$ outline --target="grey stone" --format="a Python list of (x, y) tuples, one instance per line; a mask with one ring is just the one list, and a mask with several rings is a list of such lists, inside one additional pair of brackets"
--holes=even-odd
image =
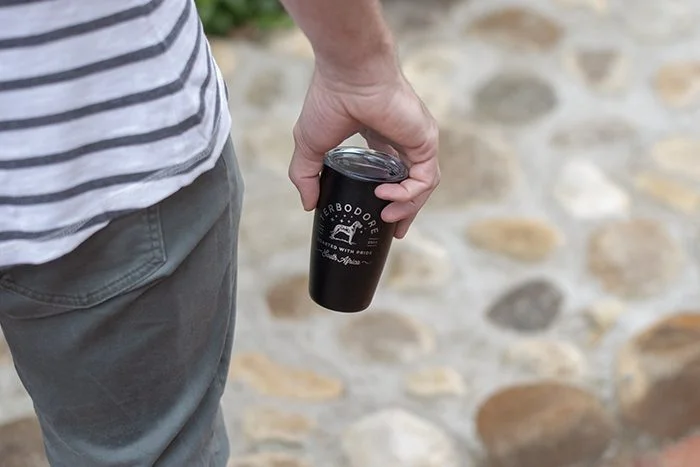
[(545, 80), (536, 74), (525, 72), (503, 72), (494, 76), (479, 87), (474, 96), (474, 108), (476, 115), (488, 121), (511, 125), (521, 125), (533, 123), (540, 119), (554, 110), (558, 103), (558, 98), (552, 86)]
[(497, 299), (487, 312), (488, 319), (494, 324), (500, 327), (522, 332), (531, 332), (542, 331), (550, 327), (558, 316), (564, 299), (562, 291), (550, 281), (542, 279), (533, 279), (518, 285)]

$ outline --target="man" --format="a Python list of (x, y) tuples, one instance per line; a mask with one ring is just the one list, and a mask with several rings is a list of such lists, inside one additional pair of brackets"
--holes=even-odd
[[(20, 378), (34, 401), (52, 467), (145, 466), (183, 467), (226, 466), (229, 448), (219, 404), (226, 380), (234, 330), (236, 244), (243, 186), (229, 135), (231, 119), (227, 109), (225, 88), (202, 31), (193, 0), (0, 0), (0, 321)], [(410, 178), (401, 184), (378, 187), (376, 195), (392, 202), (381, 215), (387, 222), (398, 222), (397, 238), (403, 235), (439, 180), (436, 125), (401, 73), (392, 38), (382, 18), (378, 0), (282, 0), (286, 8), (312, 42), (316, 57), (315, 72), (294, 133), (296, 147), (288, 170), (306, 211), (315, 208), (323, 154), (357, 131), (367, 135), (372, 146), (392, 141), (411, 161)]]

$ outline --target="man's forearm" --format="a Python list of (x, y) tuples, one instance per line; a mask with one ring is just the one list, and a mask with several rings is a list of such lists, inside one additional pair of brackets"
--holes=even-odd
[[(310, 40), (318, 62), (323, 65), (329, 65), (335, 68), (352, 70), (358, 67), (381, 61), (385, 65), (394, 65), (394, 46), (392, 36), (383, 18), (381, 6), (378, 0), (280, 0), (290, 15)], [(393, 63), (385, 63), (388, 59)]]

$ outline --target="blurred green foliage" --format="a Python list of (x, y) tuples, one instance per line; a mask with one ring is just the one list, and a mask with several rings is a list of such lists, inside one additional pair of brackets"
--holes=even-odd
[(235, 29), (245, 27), (253, 27), (259, 29), (267, 29), (290, 24), (291, 20), (278, 0), (195, 0), (202, 21), (207, 35), (225, 35)]

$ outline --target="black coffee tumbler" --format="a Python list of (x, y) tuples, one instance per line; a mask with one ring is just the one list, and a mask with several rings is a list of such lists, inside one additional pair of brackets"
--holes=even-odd
[(377, 186), (386, 183), (398, 183), (408, 178), (408, 167), (397, 157), (362, 147), (339, 147), (326, 154), (320, 178), (320, 195), (315, 213), (311, 251), (309, 289), (310, 297), (322, 307), (339, 312), (358, 312), (364, 310), (371, 304), (385, 264), (395, 230), (395, 225), (382, 222), (381, 212), (390, 202), (377, 198), (374, 192)]

